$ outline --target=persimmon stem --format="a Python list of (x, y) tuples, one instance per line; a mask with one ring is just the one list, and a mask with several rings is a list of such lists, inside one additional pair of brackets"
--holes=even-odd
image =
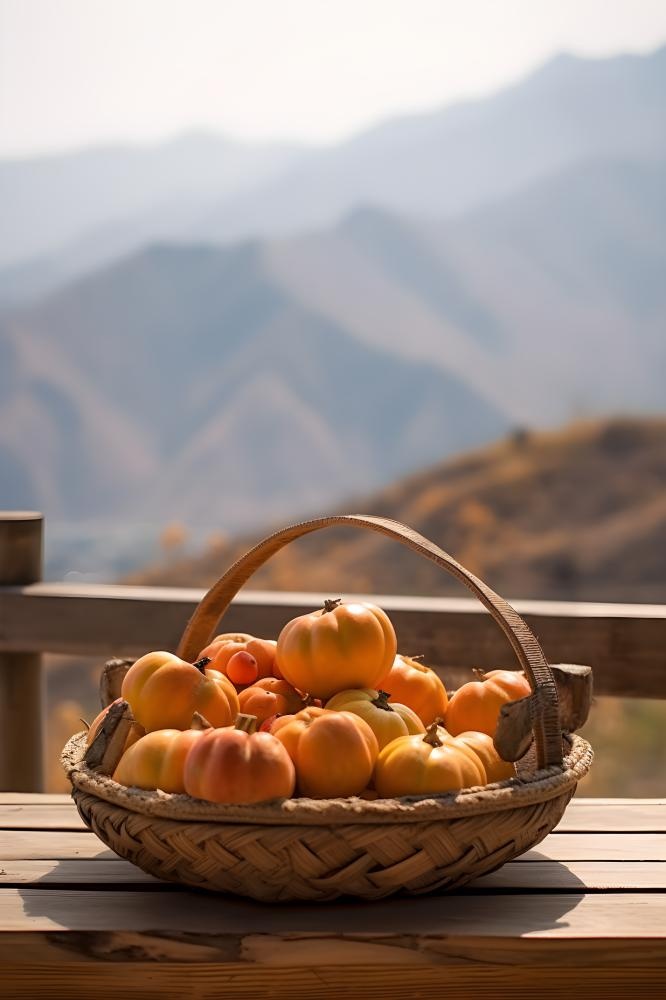
[(210, 657), (205, 656), (193, 663), (193, 666), (203, 674), (205, 673), (205, 668), (208, 664), (212, 662)]
[(257, 729), (257, 716), (240, 713), (236, 717), (234, 725), (235, 729), (245, 732), (252, 735)]
[(195, 711), (190, 725), (190, 729), (201, 731), (213, 728), (210, 722), (200, 713)]
[(336, 599), (328, 599), (324, 601), (324, 605), (323, 609), (324, 613), (328, 613), (334, 611), (341, 603), (341, 598)]
[(393, 708), (389, 703), (390, 694), (379, 689), (376, 699), (372, 699), (372, 704), (379, 709), (390, 712), (394, 712)]
[(434, 747), (439, 747), (443, 745), (442, 741), (440, 740), (437, 732), (438, 728), (438, 723), (436, 719), (427, 729), (426, 734), (423, 738), (423, 741)]

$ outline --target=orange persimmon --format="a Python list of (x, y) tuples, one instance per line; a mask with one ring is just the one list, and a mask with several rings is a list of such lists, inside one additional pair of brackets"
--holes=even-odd
[(456, 691), (449, 702), (444, 723), (448, 732), (454, 736), (467, 731), (478, 731), (494, 737), (500, 710), (504, 704), (524, 698), (531, 693), (531, 688), (528, 680), (522, 672), (503, 670), (497, 670), (486, 674), (480, 671), (475, 671), (480, 679), (466, 683)]
[(271, 677), (259, 680), (239, 693), (239, 702), (241, 712), (256, 716), (261, 728), (263, 723), (272, 716), (298, 713), (303, 707), (304, 701), (303, 696), (286, 681)]
[(419, 717), (407, 706), (397, 703), (389, 703), (389, 696), (386, 692), (367, 689), (341, 691), (328, 701), (325, 707), (330, 710), (351, 712), (365, 721), (374, 732), (380, 750), (391, 741), (402, 736), (424, 734), (425, 728)]
[[(276, 669), (276, 641), (258, 638), (244, 633), (226, 633), (215, 637), (209, 645), (200, 653), (200, 657), (209, 657), (211, 661), (210, 667), (226, 675), (238, 685), (251, 684), (257, 680), (267, 677), (280, 676)], [(256, 662), (256, 673), (248, 680), (238, 680), (229, 673), (228, 665), (231, 659), (239, 652), (244, 652), (253, 657)]]
[(256, 717), (240, 714), (236, 720), (235, 728), (213, 729), (206, 730), (187, 755), (184, 772), (185, 788), (188, 794), (217, 803), (248, 804), (289, 797), (293, 794), (295, 783), (294, 765), (283, 745), (270, 733), (255, 731)]
[(379, 754), (375, 769), (375, 788), (381, 797), (392, 797), (444, 793), (478, 785), (486, 784), (486, 774), (480, 759), (465, 743), (456, 744), (437, 728), (437, 723), (432, 723), (425, 736), (404, 736), (390, 743)]
[(122, 785), (151, 790), (160, 789), (167, 792), (180, 793), (185, 792), (184, 777), (185, 761), (189, 752), (195, 743), (202, 735), (202, 730), (191, 729), (187, 730), (166, 729), (152, 731), (144, 736), (125, 751), (113, 775), (113, 779)]
[(484, 767), (488, 782), (495, 782), (504, 780), (511, 777), (515, 777), (516, 772), (513, 764), (502, 759), (495, 748), (492, 738), (485, 733), (474, 731), (466, 731), (450, 739), (455, 743), (465, 743), (480, 759)]
[(219, 671), (211, 669), (205, 660), (198, 661), (196, 665), (189, 664), (169, 652), (150, 652), (135, 662), (124, 677), (121, 696), (129, 702), (135, 718), (148, 732), (163, 729), (188, 729), (195, 712), (200, 712), (213, 727), (230, 726), (239, 710), (237, 693), (231, 681)]
[(326, 601), (323, 609), (292, 619), (282, 630), (277, 641), (277, 663), (282, 676), (298, 689), (319, 698), (328, 698), (340, 691), (355, 688), (377, 688), (388, 673), (396, 653), (396, 639), (393, 627), (387, 615), (375, 605), (357, 602), (343, 603), (337, 601)]
[(357, 795), (365, 789), (372, 775), (378, 749), (376, 737), (366, 722), (350, 712), (309, 707), (292, 716), (284, 716), (276, 719), (270, 733), (284, 745), (295, 765), (298, 787), (302, 794), (315, 798), (338, 797)]
[(398, 653), (389, 673), (382, 684), (390, 694), (389, 701), (406, 705), (417, 714), (426, 727), (438, 718), (443, 719), (447, 710), (448, 698), (444, 684), (434, 670), (417, 660)]

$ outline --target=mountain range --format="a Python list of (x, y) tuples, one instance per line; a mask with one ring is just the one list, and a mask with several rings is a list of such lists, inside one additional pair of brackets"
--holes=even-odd
[[(63, 520), (108, 519), (162, 524), (173, 519), (234, 531), (320, 509), (453, 454), (493, 441), (515, 426), (546, 427), (580, 414), (662, 411), (666, 400), (666, 206), (665, 47), (652, 55), (594, 61), (561, 56), (523, 82), (487, 100), (388, 123), (339, 147), (313, 152), (282, 146), (244, 150), (212, 137), (192, 136), (158, 150), (126, 151), (81, 154), (33, 164), (0, 165), (0, 205), (14, 212), (0, 279), (0, 499), (5, 507), (38, 507)], [(98, 169), (94, 196), (76, 199), (73, 191)], [(51, 204), (54, 217), (40, 229), (37, 218)], [(125, 200), (124, 171), (130, 172), (131, 200)], [(151, 171), (161, 176), (151, 191)]]
[(334, 224), (360, 204), (370, 203), (401, 214), (437, 218), (461, 214), (515, 192), (538, 179), (593, 157), (663, 159), (666, 154), (666, 45), (646, 56), (628, 55), (593, 60), (562, 53), (525, 78), (491, 96), (424, 113), (390, 119), (335, 146), (314, 149), (285, 144), (247, 145), (220, 136), (194, 133), (157, 146), (100, 148), (64, 155), (0, 163), (0, 216), (4, 238), (0, 254), (0, 302), (27, 298), (157, 240), (218, 243), (254, 237), (281, 236)]

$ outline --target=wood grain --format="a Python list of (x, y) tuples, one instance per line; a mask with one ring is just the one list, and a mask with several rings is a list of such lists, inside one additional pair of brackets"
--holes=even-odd
[[(193, 589), (124, 587), (104, 585), (36, 584), (30, 586), (0, 588), (0, 650), (100, 655), (100, 666), (111, 655), (136, 656), (150, 649), (175, 649), (185, 624), (204, 593)], [(538, 637), (549, 661), (583, 663), (593, 666), (595, 693), (665, 698), (664, 653), (666, 646), (666, 610), (665, 606), (519, 601), (514, 605)], [(385, 595), (357, 595), (377, 602), (389, 613), (399, 637), (401, 650), (409, 654), (423, 653), (427, 661), (438, 667), (448, 684), (454, 687), (469, 677), (469, 667), (513, 667), (514, 659), (509, 643), (476, 601), (465, 598), (414, 598)], [(248, 591), (238, 596), (225, 618), (225, 631), (245, 631), (274, 637), (289, 618), (311, 611), (322, 602), (319, 594)]]
[(48, 804), (44, 805), (28, 804), (8, 804), (0, 805), (0, 829), (34, 830), (45, 829), (74, 830), (86, 830), (87, 828), (81, 819), (73, 803), (66, 804)]
[(564, 996), (577, 996), (584, 981), (586, 1000), (622, 1000), (663, 996), (666, 984), (663, 967), (633, 965), (569, 968), (554, 964), (535, 967), (505, 966), (500, 959), (496, 965), (488, 961), (455, 965), (396, 965), (356, 964), (350, 967), (325, 963), (315, 968), (290, 967), (272, 968), (237, 963), (177, 964), (166, 961), (160, 964), (86, 962), (9, 964), (3, 967), (3, 996), (31, 1000), (41, 995), (56, 1000), (116, 1000), (181, 1000), (185, 997), (195, 997), (199, 1000), (255, 1000), (264, 996), (276, 1000), (337, 1000), (344, 995), (352, 1000), (362, 996), (368, 1000), (422, 1000), (426, 998), (496, 1000), (560, 1000)]
[[(41, 790), (43, 783), (43, 694), (41, 650), (20, 651), (9, 649), (0, 651), (0, 787), (20, 791)], [(35, 512), (5, 512), (0, 512), (0, 587), (30, 585), (42, 580), (43, 558), (43, 516)]]

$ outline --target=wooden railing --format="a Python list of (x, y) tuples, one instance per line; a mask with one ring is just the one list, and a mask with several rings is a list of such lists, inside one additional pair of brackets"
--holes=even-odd
[[(100, 656), (100, 664), (111, 655), (134, 656), (151, 649), (173, 649), (204, 591), (189, 589), (41, 583), (42, 519), (40, 514), (0, 514), (0, 789), (33, 791), (41, 789), (42, 715), (41, 653)], [(513, 604), (537, 635), (550, 662), (586, 663), (593, 667), (596, 694), (666, 699), (666, 606), (517, 601)], [(401, 650), (412, 655), (422, 653), (426, 661), (444, 673), (449, 686), (469, 678), (469, 667), (515, 666), (511, 646), (483, 608), (473, 599), (369, 595), (388, 612), (399, 636)], [(243, 631), (275, 637), (286, 620), (317, 607), (328, 594), (247, 591), (237, 597), (224, 619), (224, 631)]]

